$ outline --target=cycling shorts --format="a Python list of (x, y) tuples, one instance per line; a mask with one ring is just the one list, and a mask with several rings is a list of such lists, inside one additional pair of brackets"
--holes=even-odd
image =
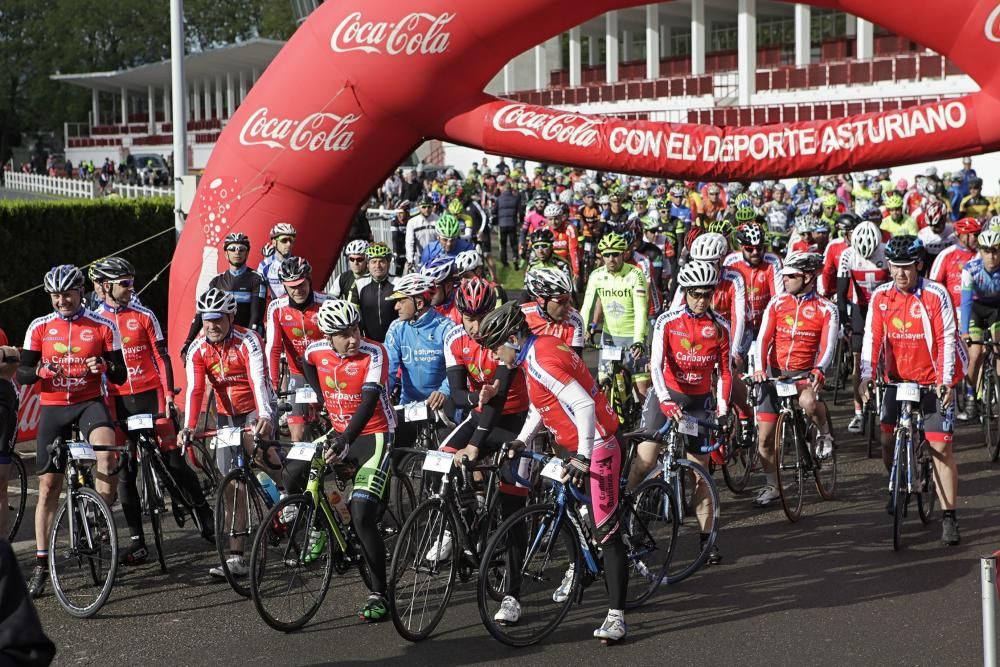
[[(715, 401), (712, 394), (688, 395), (680, 393), (668, 388), (669, 400), (677, 404), (687, 416), (704, 420), (714, 417)], [(662, 410), (660, 400), (655, 391), (651, 390), (647, 394), (643, 407), (639, 429), (641, 431), (660, 431), (667, 419)], [(685, 435), (686, 441), (685, 445), (688, 452), (699, 455), (700, 442), (707, 434), (703, 427), (699, 427), (699, 434), (697, 438)]]
[[(480, 461), (496, 452), (504, 443), (514, 440), (524, 424), (527, 412), (519, 412), (500, 416), (491, 432), (486, 435), (481, 444), (479, 457)], [(472, 411), (442, 442), (440, 446), (441, 451), (455, 452), (469, 444), (478, 426), (482, 412)], [(517, 482), (509, 465), (502, 465), (500, 472), (500, 492), (510, 495), (527, 496), (529, 491), (527, 487)], [(521, 459), (522, 464), (519, 473), (523, 478), (527, 478), (530, 471), (530, 459)]]
[[(773, 423), (777, 421), (777, 416), (780, 410), (781, 401), (777, 394), (777, 392), (773, 382), (767, 382), (760, 385), (756, 409), (757, 419), (762, 422), (768, 422)], [(795, 385), (799, 395), (810, 385), (807, 379), (796, 381)], [(799, 374), (804, 371), (790, 371), (786, 374), (790, 376), (794, 376)]]
[(969, 326), (969, 336), (976, 340), (982, 340), (983, 333), (988, 327), (991, 332), (991, 339), (997, 341), (997, 330), (1000, 323), (1000, 306), (992, 306), (983, 304), (979, 302), (972, 302)]
[[(619, 524), (620, 477), (623, 457), (617, 434), (605, 438), (595, 437), (589, 468), (590, 513), (595, 529), (595, 535), (599, 543), (605, 544), (618, 532)], [(565, 460), (574, 455), (556, 444), (556, 454)]]
[[(651, 379), (648, 354), (644, 354), (637, 360), (633, 360), (628, 348), (635, 342), (633, 338), (622, 336), (616, 336), (603, 332), (601, 339), (602, 346), (612, 346), (622, 348), (622, 361), (626, 369), (632, 373), (633, 381), (647, 381)], [(599, 378), (603, 379), (610, 376), (613, 362), (600, 359), (598, 368)]]
[(66, 463), (65, 450), (59, 456), (59, 460), (52, 462), (52, 470), (47, 469), (50, 462), (47, 449), (58, 437), (68, 441), (72, 436), (72, 425), (78, 425), (81, 437), (89, 442), (92, 431), (101, 427), (112, 427), (112, 421), (108, 408), (102, 399), (92, 399), (71, 405), (40, 405), (36, 453), (36, 467), (39, 475), (51, 473), (63, 474)]
[[(217, 466), (222, 477), (226, 476), (229, 472), (238, 467), (238, 458), (241, 453), (240, 447), (216, 447), (215, 450)], [(218, 415), (217, 424), (219, 429), (226, 427), (237, 427), (241, 428), (257, 421), (257, 411), (241, 415)], [(247, 455), (244, 448), (243, 455)]]
[(488, 229), (485, 234), (484, 233), (479, 241), (479, 247), (481, 255), (485, 257), (491, 253), (492, 247), (492, 229)]
[(11, 464), (11, 455), (13, 451), (17, 435), (19, 398), (13, 383), (0, 379), (0, 464)]
[(850, 304), (851, 311), (850, 318), (852, 331), (851, 340), (851, 350), (854, 354), (862, 352), (864, 334), (865, 330), (868, 306), (860, 306), (856, 304)]
[(291, 402), (292, 410), (288, 413), (287, 423), (290, 425), (304, 425), (311, 406), (316, 404), (301, 403), (297, 402), (294, 392), (298, 389), (309, 387), (303, 375), (290, 373), (288, 377), (287, 390), (293, 393), (288, 397)]
[[(953, 438), (954, 416), (954, 401), (946, 410), (943, 416), (938, 409), (938, 399), (934, 392), (921, 390), (921, 412), (923, 416), (923, 424), (925, 436), (929, 442), (936, 443), (951, 444)], [(898, 420), (899, 404), (896, 400), (896, 386), (887, 386), (882, 401), (880, 419), (882, 433), (892, 433)]]
[[(130, 416), (144, 414), (154, 415), (166, 413), (166, 408), (161, 389), (158, 388), (130, 395), (115, 396), (110, 411), (114, 422), (126, 421)], [(177, 449), (176, 425), (170, 418), (164, 417), (155, 420), (155, 429), (158, 435), (158, 444), (161, 451), (165, 452)], [(125, 431), (121, 426), (116, 425), (116, 443), (120, 446), (124, 445), (127, 439)]]
[[(346, 456), (342, 464), (338, 464), (338, 468), (353, 469), (353, 491), (350, 501), (359, 500), (380, 503), (385, 500), (388, 486), (393, 433), (385, 432), (358, 436), (350, 445)], [(287, 459), (285, 465), (283, 478), (288, 493), (301, 493), (305, 488), (312, 462)]]

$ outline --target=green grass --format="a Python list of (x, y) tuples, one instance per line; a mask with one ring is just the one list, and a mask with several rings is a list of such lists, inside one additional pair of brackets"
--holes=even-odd
[(511, 264), (505, 268), (498, 261), (496, 264), (497, 282), (507, 290), (519, 290), (523, 288), (525, 270), (515, 270)]

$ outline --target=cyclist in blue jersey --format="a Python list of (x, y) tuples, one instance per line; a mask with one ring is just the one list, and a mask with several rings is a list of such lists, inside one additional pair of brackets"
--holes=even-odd
[(285, 295), (285, 289), (278, 275), (279, 268), (284, 260), (293, 255), (293, 249), (296, 238), (296, 230), (291, 224), (282, 222), (273, 226), (270, 232), (270, 251), (259, 265), (257, 271), (268, 283), (270, 299), (272, 299)]
[(421, 266), (426, 266), (437, 257), (442, 255), (454, 258), (461, 252), (474, 249), (471, 242), (460, 237), (463, 227), (459, 219), (449, 213), (443, 213), (435, 223), (437, 234), (437, 239), (429, 244), (421, 253), (420, 262)]
[[(961, 275), (960, 326), (959, 333), (967, 342), (982, 341), (984, 329), (990, 328), (992, 340), (997, 341), (996, 326), (1000, 319), (1000, 231), (988, 229), (978, 235), (978, 256), (964, 264)], [(978, 385), (982, 362), (982, 345), (969, 345), (969, 382), (966, 386), (970, 396), (974, 396), (975, 389)], [(975, 400), (968, 400), (965, 409), (956, 416), (959, 420), (968, 421), (977, 418), (977, 408)]]

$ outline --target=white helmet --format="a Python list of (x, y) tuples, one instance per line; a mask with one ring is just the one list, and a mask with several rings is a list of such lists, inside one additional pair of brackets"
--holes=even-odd
[(82, 291), (85, 283), (84, 276), (81, 270), (74, 265), (65, 264), (56, 266), (46, 273), (43, 283), (45, 292), (50, 293), (64, 292), (77, 289)]
[(447, 255), (442, 254), (437, 257), (421, 268), (420, 273), (425, 277), (432, 281), (434, 285), (438, 285), (442, 284), (447, 280), (452, 277), (455, 269), (455, 258)]
[(231, 314), (235, 314), (237, 309), (237, 303), (235, 297), (232, 293), (216, 288), (209, 288), (198, 298), (196, 310), (198, 314), (211, 314), (216, 313)]
[(481, 253), (475, 249), (459, 252), (455, 257), (454, 268), (454, 272), (460, 276), (465, 273), (481, 267), (483, 263)]
[(719, 233), (711, 232), (699, 235), (694, 241), (691, 246), (690, 255), (692, 259), (713, 262), (718, 260), (725, 256), (729, 250), (729, 245), (725, 236)]
[(289, 223), (282, 222), (273, 226), (270, 232), (270, 237), (272, 240), (280, 236), (296, 236), (296, 229)]
[(571, 293), (573, 288), (569, 276), (560, 269), (553, 267), (538, 267), (530, 270), (525, 274), (524, 285), (529, 294), (537, 298), (548, 299)]
[(553, 218), (562, 216), (563, 210), (563, 206), (559, 203), (550, 203), (545, 206), (543, 213), (544, 217), (549, 218)]
[(362, 239), (356, 239), (346, 244), (344, 251), (345, 256), (365, 256), (369, 243)]
[(719, 280), (719, 272), (715, 265), (706, 261), (695, 260), (687, 263), (680, 270), (678, 276), (678, 285), (683, 288), (690, 288), (716, 286)]
[(428, 277), (421, 273), (409, 273), (396, 280), (393, 286), (394, 292), (386, 300), (394, 300), (403, 297), (418, 297), (428, 298), (435, 288), (435, 283)]
[(1000, 231), (990, 228), (980, 233), (977, 238), (978, 248), (991, 248), (1000, 246)]
[(1000, 216), (992, 216), (988, 221), (984, 227), (993, 230), (1000, 231)]
[(882, 235), (880, 229), (872, 221), (865, 221), (854, 229), (851, 235), (851, 247), (864, 258), (868, 258), (872, 256), (880, 244)]
[(360, 313), (355, 305), (348, 301), (340, 299), (323, 301), (317, 313), (317, 322), (320, 329), (324, 334), (331, 334), (351, 328), (360, 322)]

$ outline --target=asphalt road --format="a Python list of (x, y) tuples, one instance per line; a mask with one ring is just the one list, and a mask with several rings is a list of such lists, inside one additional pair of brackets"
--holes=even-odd
[[(879, 461), (867, 458), (860, 439), (839, 431), (838, 499), (824, 503), (811, 491), (801, 521), (791, 525), (779, 509), (757, 510), (750, 506), (751, 492), (735, 498), (718, 478), (723, 501), (720, 541), (724, 562), (660, 592), (644, 607), (628, 615), (629, 641), (613, 647), (601, 647), (590, 635), (606, 611), (603, 587), (596, 583), (553, 635), (540, 646), (514, 651), (494, 641), (481, 626), (471, 583), (459, 588), (441, 625), (430, 640), (414, 645), (397, 636), (390, 622), (370, 627), (355, 616), (366, 595), (355, 573), (336, 579), (321, 610), (305, 629), (292, 635), (272, 631), (257, 616), (253, 605), (207, 575), (208, 568), (216, 563), (215, 551), (190, 530), (179, 531), (168, 518), (169, 574), (161, 575), (156, 564), (121, 570), (109, 602), (95, 619), (77, 620), (64, 613), (50, 593), (36, 602), (45, 628), (58, 647), (56, 664), (136, 664), (209, 665), (221, 663), (287, 665), (376, 663), (437, 666), (496, 663), (638, 665), (679, 663), (761, 665), (971, 665), (981, 662), (979, 559), (1000, 545), (1000, 508), (996, 469), (987, 462), (977, 428), (965, 426), (957, 436), (961, 480), (959, 517), (963, 540), (959, 548), (941, 545), (939, 513), (926, 529), (913, 512), (904, 527), (905, 549), (891, 551), (891, 520), (885, 513), (885, 478)], [(30, 517), (15, 544), (26, 574), (31, 567)], [(848, 410), (842, 405), (835, 413), (835, 424), (846, 426)], [(124, 524), (116, 508), (121, 535)]]

